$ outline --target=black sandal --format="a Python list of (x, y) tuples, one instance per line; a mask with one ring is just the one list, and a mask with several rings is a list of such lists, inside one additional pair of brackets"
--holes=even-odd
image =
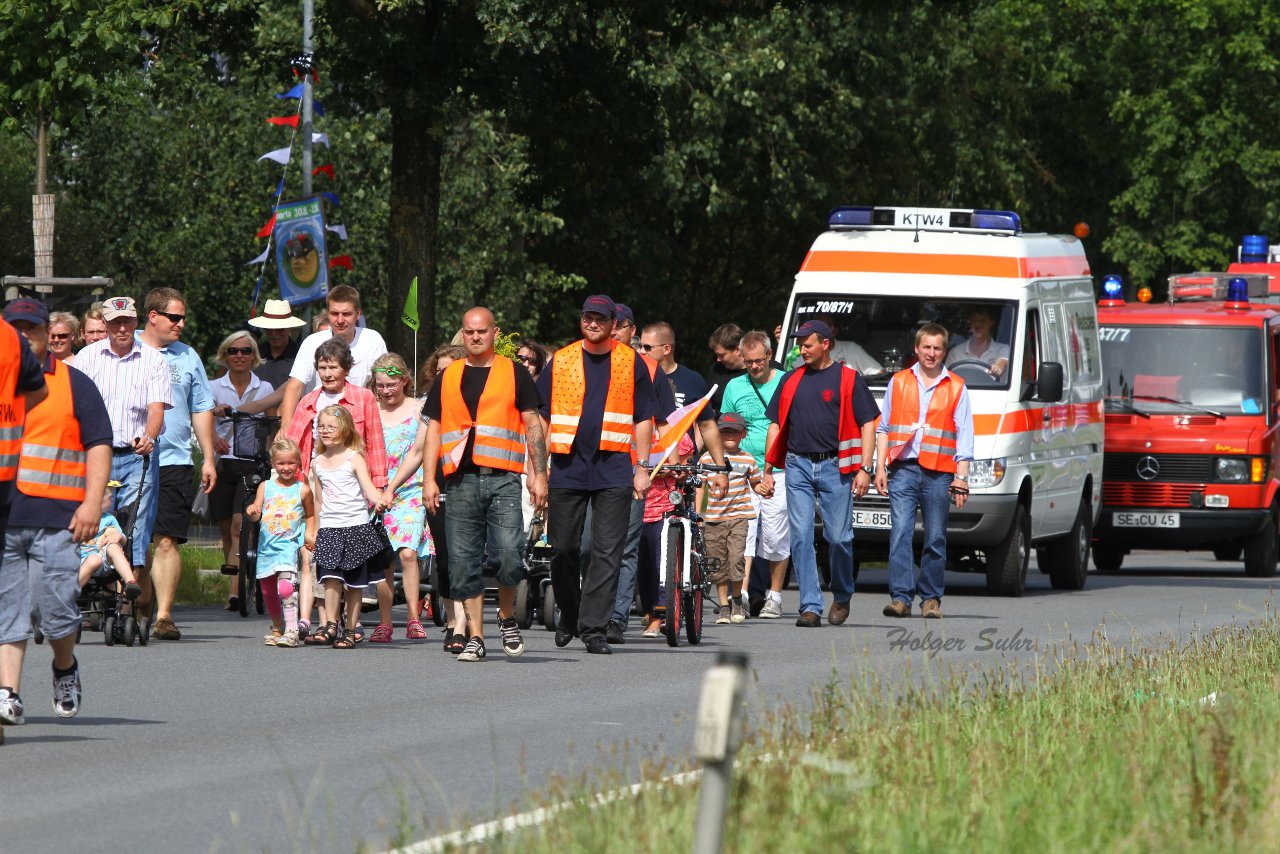
[(341, 635), (332, 645), (334, 649), (354, 649), (364, 638), (362, 634), (349, 630), (344, 630)]
[(334, 645), (338, 635), (338, 629), (336, 623), (332, 622), (328, 622), (320, 629), (307, 637), (304, 642), (307, 645)]
[(239, 596), (229, 596), (226, 604), (224, 607), (224, 611), (237, 611), (239, 606)]
[(457, 656), (465, 649), (467, 641), (467, 637), (460, 633), (454, 632), (444, 646), (445, 651)]

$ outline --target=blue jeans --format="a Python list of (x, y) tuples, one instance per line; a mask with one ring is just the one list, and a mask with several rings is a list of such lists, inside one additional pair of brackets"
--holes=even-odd
[(156, 498), (159, 478), (159, 456), (157, 451), (150, 455), (142, 496), (137, 509), (137, 517), (125, 523), (125, 516), (133, 510), (143, 469), (143, 458), (135, 454), (113, 454), (110, 479), (124, 484), (116, 491), (113, 505), (115, 514), (125, 528), (130, 541), (131, 563), (133, 567), (141, 567), (145, 565), (152, 532), (154, 528), (157, 510)]
[(785, 482), (790, 533), (791, 559), (800, 590), (800, 610), (823, 613), (824, 605), (814, 546), (815, 508), (821, 513), (826, 541), (829, 545), (830, 583), (834, 601), (847, 602), (854, 592), (853, 569), (852, 493), (853, 474), (841, 474), (836, 458), (818, 461), (787, 453), (785, 467)]
[[(889, 566), (890, 597), (911, 604), (917, 591), (922, 600), (943, 598), (946, 560), (946, 525), (948, 519), (952, 473), (927, 470), (913, 460), (891, 465), (888, 474), (888, 484), (892, 521)], [(918, 586), (915, 577), (913, 538), (917, 506), (921, 513), (924, 535)]]
[(621, 625), (624, 630), (628, 626), (631, 607), (635, 592), (639, 560), (639, 550), (645, 498), (633, 499), (630, 512), (626, 543), (624, 548), (612, 621)]
[(524, 544), (520, 492), (520, 477), (511, 471), (489, 474), (463, 474), (449, 478), (446, 485), (448, 499), (444, 502), (446, 535), (450, 553), (449, 572), (451, 598), (461, 602), (484, 594), (483, 567), (487, 564), (495, 567), (499, 586), (515, 587), (523, 577), (522, 549)]

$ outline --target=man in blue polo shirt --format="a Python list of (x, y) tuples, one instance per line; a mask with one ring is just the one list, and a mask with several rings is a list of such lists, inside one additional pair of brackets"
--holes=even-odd
[[(172, 407), (164, 413), (164, 430), (158, 444), (159, 468), (157, 497), (148, 529), (153, 535), (154, 550), (150, 571), (157, 608), (152, 635), (159, 640), (179, 640), (181, 635), (171, 617), (182, 568), (178, 545), (186, 542), (194, 497), (194, 477), (191, 439), (193, 431), (202, 451), (201, 488), (207, 494), (216, 482), (216, 461), (213, 444), (213, 396), (202, 361), (192, 348), (178, 340), (185, 325), (187, 307), (183, 295), (174, 289), (161, 287), (149, 292), (144, 303), (145, 326), (137, 335), (142, 343), (159, 351), (168, 363), (172, 386)], [(139, 578), (145, 592), (150, 585), (143, 576)]]
[[(614, 301), (600, 294), (585, 300), (580, 320), (583, 338), (556, 352), (536, 382), (542, 400), (541, 415), (549, 422), (548, 439), (550, 458), (548, 536), (553, 549), (552, 580), (561, 615), (555, 638), (556, 646), (566, 647), (575, 635), (581, 637), (589, 654), (611, 654), (606, 632), (614, 606), (633, 494), (643, 495), (649, 487), (648, 459), (652, 437), (652, 419), (656, 414), (656, 398), (647, 366), (631, 349), (612, 339), (616, 313)], [(585, 576), (581, 575), (581, 545), (587, 506), (592, 510), (590, 558)], [(639, 465), (632, 463), (632, 441)], [(622, 386), (624, 372), (630, 381)]]

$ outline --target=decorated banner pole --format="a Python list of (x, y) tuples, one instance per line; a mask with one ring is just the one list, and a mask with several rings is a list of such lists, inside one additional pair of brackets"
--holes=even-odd
[[(312, 191), (312, 147), (311, 138), (313, 130), (313, 93), (311, 83), (310, 64), (303, 68), (302, 122), (303, 126), (302, 141), (302, 198), (310, 198)], [(303, 39), (302, 48), (303, 56), (308, 60), (312, 58), (313, 44), (312, 40), (314, 11), (313, 0), (303, 0)], [(304, 312), (303, 319), (309, 324), (312, 318), (312, 304), (307, 302)]]
[(415, 276), (411, 283), (402, 314), (402, 322), (414, 331), (414, 351), (412, 372), (414, 377), (414, 397), (417, 398), (418, 333), (419, 325), (417, 290), (419, 277)]

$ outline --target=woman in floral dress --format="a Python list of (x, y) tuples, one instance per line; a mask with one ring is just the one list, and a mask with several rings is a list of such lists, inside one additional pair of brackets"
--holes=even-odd
[[(425, 509), (422, 498), (421, 442), (415, 442), (419, 430), (426, 430), (419, 418), (422, 400), (405, 395), (410, 379), (407, 367), (399, 354), (389, 353), (378, 358), (372, 367), (370, 385), (377, 398), (386, 443), (388, 485), (383, 497), (389, 506), (383, 517), (383, 522), (399, 561), (409, 618), (405, 636), (410, 639), (424, 639), (427, 634), (420, 621), (420, 582), (419, 559), (431, 555), (434, 551), (430, 532), (425, 523)], [(391, 607), (392, 584), (379, 585), (380, 623), (369, 638), (370, 642), (386, 643), (392, 640)], [(392, 580), (394, 564), (388, 570), (388, 581)]]

